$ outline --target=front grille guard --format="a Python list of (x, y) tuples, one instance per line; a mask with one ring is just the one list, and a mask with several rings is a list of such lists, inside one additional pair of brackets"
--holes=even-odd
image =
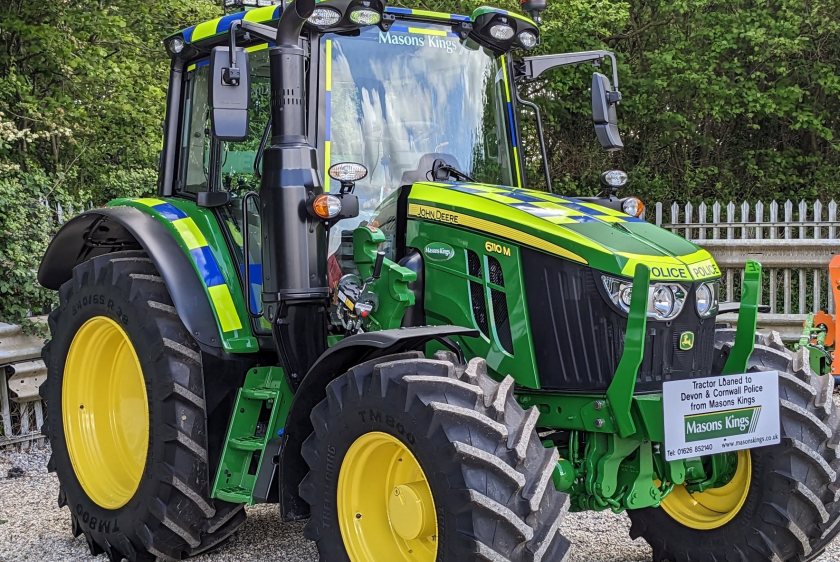
[[(625, 335), (623, 352), (606, 394), (619, 436), (624, 438), (634, 434), (637, 430), (632, 414), (633, 400), (638, 373), (645, 351), (645, 335), (646, 331), (648, 290), (650, 285), (650, 272), (647, 266), (639, 264), (636, 268), (633, 280), (633, 290)], [(761, 263), (750, 260), (746, 262), (736, 334), (734, 344), (724, 366), (722, 374), (744, 373), (754, 348), (762, 270)]]

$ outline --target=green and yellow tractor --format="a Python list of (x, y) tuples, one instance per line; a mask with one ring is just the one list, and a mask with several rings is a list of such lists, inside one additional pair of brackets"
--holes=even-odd
[[(567, 510), (627, 511), (633, 536), (647, 540), (657, 561), (813, 560), (838, 531), (838, 418), (832, 398), (833, 379), (811, 371), (807, 346), (792, 354), (777, 337), (755, 334), (762, 266), (747, 261), (739, 303), (718, 302), (720, 270), (708, 252), (643, 220), (640, 200), (616, 195), (627, 179), (621, 171), (605, 172), (603, 197), (575, 198), (526, 188), (523, 150), (544, 155), (538, 107), (522, 96), (522, 84), (566, 64), (611, 63), (612, 76), (593, 74), (592, 103), (596, 136), (608, 151), (621, 148), (615, 113), (620, 99), (615, 57), (608, 51), (526, 56), (539, 42), (543, 0), (525, 0), (524, 15), (484, 6), (468, 16), (384, 6), (381, 0), (297, 0), (232, 14), (182, 30), (165, 40), (171, 66), (157, 196), (119, 199), (70, 219), (53, 240), (38, 271), (41, 285), (59, 291), (60, 303), (50, 316), (45, 430), (60, 483), (59, 505), (70, 508), (73, 532), (111, 560), (181, 559), (215, 548), (245, 523), (245, 505), (276, 502), (285, 520), (309, 519), (304, 531), (326, 561), (368, 562), (477, 560), (527, 562), (563, 560), (571, 546), (559, 528)], [(518, 115), (536, 109), (534, 146), (522, 147)], [(716, 324), (722, 311), (739, 311), (737, 330)]]

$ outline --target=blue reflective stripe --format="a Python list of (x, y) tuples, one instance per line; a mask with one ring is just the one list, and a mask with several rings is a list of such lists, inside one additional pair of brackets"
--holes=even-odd
[[(250, 282), (251, 286), (249, 289), (249, 299), (251, 303), (251, 309), (254, 311), (258, 310), (261, 304), (261, 298), (259, 299), (262, 288), (262, 264), (257, 263), (255, 264), (250, 264), (249, 268)], [(244, 270), (244, 265), (239, 269)]]
[(195, 25), (190, 27), (186, 28), (182, 33), (185, 43), (190, 43), (192, 38), (193, 33), (195, 29)]
[(222, 17), (217, 26), (216, 33), (218, 34), (223, 33), (229, 31), (231, 24), (235, 21), (242, 20), (245, 14), (244, 12), (240, 12)]
[(517, 147), (516, 129), (515, 126), (514, 116), (511, 102), (506, 102), (508, 110), (510, 127), (511, 139), (512, 147)]
[(332, 111), (331, 100), (331, 92), (328, 90), (325, 94), (325, 104), (326, 108), (325, 119), (325, 140), (330, 142), (331, 138), (331, 115)]
[(186, 218), (188, 215), (173, 205), (169, 203), (163, 203), (161, 204), (155, 205), (151, 208), (159, 213), (169, 220), (173, 221), (179, 219)]
[(545, 200), (538, 197), (533, 196), (523, 192), (513, 191), (508, 192), (510, 193), (505, 193), (504, 195), (525, 203), (545, 202)]
[(458, 185), (456, 186), (451, 184), (448, 186), (453, 188), (457, 191), (474, 194), (482, 194), (487, 192), (484, 190), (473, 188), (466, 185)]
[(607, 214), (591, 207), (587, 207), (580, 204), (570, 199), (568, 203), (563, 203), (564, 206), (591, 216), (603, 216)]
[(201, 276), (205, 284), (208, 288), (213, 286), (226, 284), (217, 262), (209, 247), (204, 246), (190, 250), (190, 253)]
[(450, 18), (453, 20), (457, 21), (470, 22), (472, 17), (468, 16), (461, 15), (455, 14), (450, 14)]
[(386, 13), (400, 14), (405, 15), (412, 15), (413, 10), (407, 8), (388, 6), (385, 10)]

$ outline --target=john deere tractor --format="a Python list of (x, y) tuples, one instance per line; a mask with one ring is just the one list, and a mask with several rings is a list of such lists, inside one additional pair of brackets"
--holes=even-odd
[[(60, 479), (59, 505), (70, 508), (73, 533), (113, 560), (182, 559), (214, 548), (244, 524), (246, 504), (276, 503), (286, 520), (308, 519), (305, 530), (325, 561), (557, 561), (571, 549), (559, 528), (566, 510), (627, 511), (633, 536), (650, 542), (656, 560), (813, 560), (837, 531), (838, 418), (832, 401), (833, 379), (811, 372), (807, 347), (791, 354), (777, 337), (756, 335), (762, 266), (747, 261), (739, 302), (718, 302), (720, 270), (706, 250), (643, 221), (641, 201), (617, 193), (627, 178), (621, 171), (605, 172), (603, 197), (575, 198), (526, 188), (524, 152), (543, 157), (539, 108), (523, 97), (522, 84), (572, 63), (609, 63), (612, 75), (593, 74), (592, 102), (596, 136), (608, 151), (622, 147), (615, 115), (620, 96), (614, 55), (606, 51), (526, 56), (539, 43), (542, 0), (526, 0), (524, 15), (484, 6), (468, 16), (384, 6), (380, 0), (299, 0), (235, 13), (185, 29), (164, 41), (171, 64), (158, 190), (155, 197), (118, 199), (71, 219), (54, 238), (39, 269), (40, 284), (59, 292), (60, 304), (50, 316), (51, 340), (43, 351), (50, 372), (43, 388), (53, 469)], [(532, 111), (535, 146), (523, 147), (518, 115)], [(739, 311), (737, 329), (717, 325), (723, 311)]]

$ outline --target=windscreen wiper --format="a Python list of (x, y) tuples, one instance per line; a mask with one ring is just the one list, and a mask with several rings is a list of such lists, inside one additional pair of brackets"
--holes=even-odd
[(445, 181), (451, 178), (461, 181), (475, 182), (475, 180), (465, 173), (459, 170), (442, 159), (436, 159), (433, 163), (430, 173), (434, 181)]

